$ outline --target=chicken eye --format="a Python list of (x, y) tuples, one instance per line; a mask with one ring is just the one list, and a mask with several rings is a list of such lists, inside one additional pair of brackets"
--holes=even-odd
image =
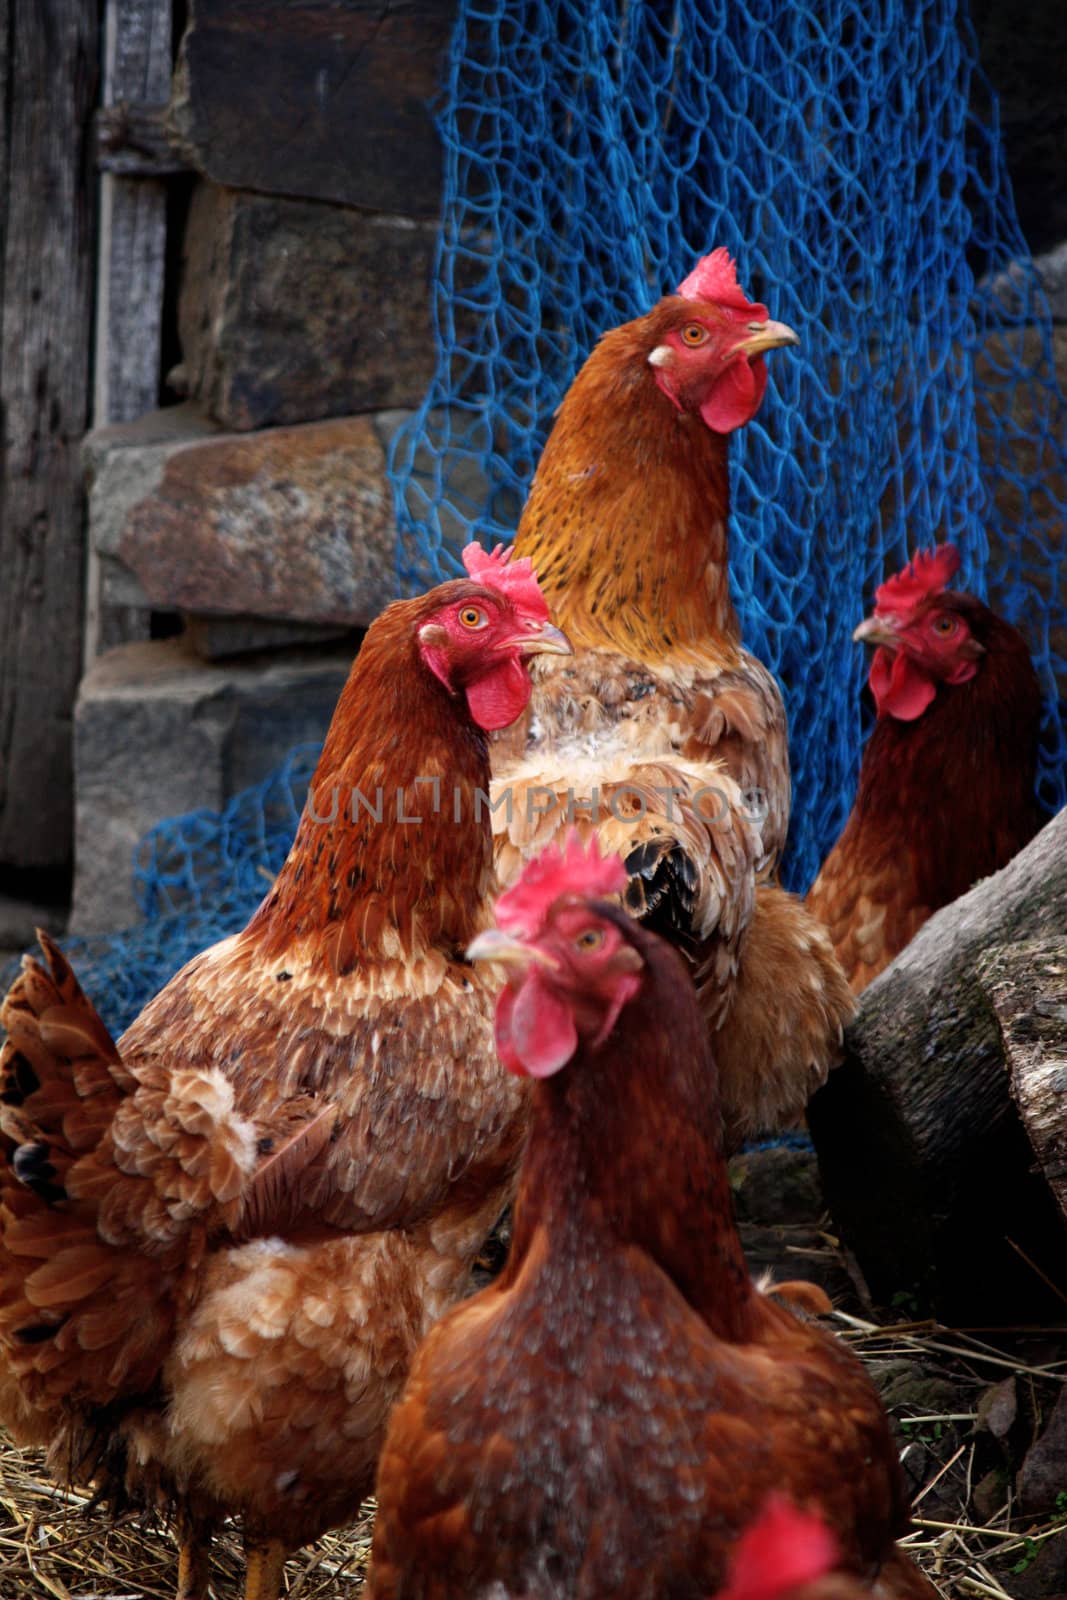
[(957, 619), (949, 616), (942, 615), (935, 620), (933, 626), (933, 631), (937, 634), (943, 637), (948, 637), (956, 631), (958, 626)]
[(594, 928), (587, 928), (574, 941), (576, 949), (583, 953), (589, 953), (601, 946), (604, 939), (604, 931)]
[(485, 612), (478, 607), (469, 605), (462, 608), (459, 614), (459, 620), (464, 627), (474, 630), (485, 628), (488, 620)]
[(681, 337), (686, 346), (696, 347), (706, 342), (709, 337), (708, 331), (701, 325), (694, 322), (683, 327), (681, 331)]

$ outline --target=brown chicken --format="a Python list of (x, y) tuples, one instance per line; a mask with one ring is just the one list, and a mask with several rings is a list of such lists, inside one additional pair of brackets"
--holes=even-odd
[(907, 1528), (907, 1500), (885, 1413), (860, 1363), (839, 1341), (752, 1286), (733, 1218), (721, 1136), (711, 1040), (686, 966), (676, 950), (602, 897), (622, 889), (626, 871), (573, 843), (536, 861), (497, 907), (502, 929), (486, 931), (471, 947), (472, 956), (515, 965), (497, 1006), (496, 1042), (506, 1068), (535, 1079), (510, 1258), (500, 1279), (438, 1323), (415, 1358), (406, 1392), (393, 1413), (380, 1461), (370, 1594), (374, 1600), (703, 1600), (726, 1581), (732, 1544), (776, 1489), (823, 1517), (838, 1541), (842, 1571), (866, 1582), (879, 1576), (886, 1596), (934, 1594), (893, 1542)]
[(860, 992), (907, 944), (931, 914), (1004, 865), (1032, 838), (1042, 822), (1034, 791), (1041, 706), (1040, 686), (1024, 637), (979, 600), (946, 587), (960, 566), (957, 550), (948, 544), (915, 560), (876, 590), (874, 614), (857, 628), (854, 637), (876, 646), (869, 679), (878, 717), (863, 756), (856, 800), (844, 829), (807, 897), (808, 908), (825, 923), (853, 991)]
[(518, 530), (515, 550), (534, 559), (544, 590), (577, 652), (562, 671), (537, 669), (529, 715), (493, 748), (497, 849), (502, 882), (513, 882), (525, 861), (569, 824), (595, 828), (606, 851), (621, 851), (631, 875), (626, 897), (632, 911), (687, 952), (712, 1028), (731, 1022), (717, 1044), (728, 1142), (795, 1122), (835, 1058), (852, 1002), (824, 931), (801, 903), (769, 882), (784, 847), (791, 805), (786, 720), (780, 691), (771, 673), (744, 648), (728, 586), (728, 435), (755, 416), (767, 384), (764, 352), (798, 339), (742, 293), (727, 252), (717, 249), (647, 315), (605, 334), (568, 390), (543, 453)]
[(402, 1385), (411, 1353), (435, 1317), (466, 1289), (473, 1259), (511, 1193), (526, 1113), (521, 1084), (500, 1074), (493, 1053), (493, 981), (466, 961), (465, 947), (485, 923), (492, 870), (486, 734), (519, 714), (529, 695), (528, 658), (566, 649), (526, 563), (504, 565), (472, 546), (466, 578), (390, 607), (370, 629), (336, 710), (290, 856), (249, 925), (187, 964), (114, 1045), (58, 951), (43, 939), (49, 970), (29, 959), (4, 1004), (0, 1121), (8, 1147), (0, 1191), (0, 1413), (19, 1439), (49, 1442), (52, 1468), (117, 1500), (179, 1508), (182, 1600), (203, 1600), (211, 1530), (224, 1515), (241, 1517), (248, 1556), (246, 1595), (273, 1600), (287, 1553), (352, 1515), (371, 1486), (386, 1414)]

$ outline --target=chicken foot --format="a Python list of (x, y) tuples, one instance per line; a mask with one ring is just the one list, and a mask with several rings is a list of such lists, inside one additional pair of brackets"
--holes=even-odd
[(255, 1542), (245, 1539), (246, 1574), (243, 1600), (278, 1600), (281, 1587), (285, 1561), (291, 1552), (287, 1545), (276, 1539), (267, 1539)]
[(178, 1526), (179, 1548), (179, 1558), (176, 1600), (208, 1600), (211, 1540), (213, 1531), (212, 1526), (187, 1517), (180, 1517)]

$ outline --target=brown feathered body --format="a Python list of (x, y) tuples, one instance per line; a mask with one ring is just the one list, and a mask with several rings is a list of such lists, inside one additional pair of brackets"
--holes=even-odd
[[(339, 703), (289, 859), (249, 926), (191, 961), (144, 1010), (115, 1048), (57, 951), (49, 972), (30, 961), (3, 1006), (4, 1129), (10, 1148), (44, 1152), (3, 1171), (0, 1329), (3, 1418), (20, 1437), (49, 1440), (54, 1467), (141, 1503), (175, 1499), (193, 1528), (240, 1513), (248, 1536), (296, 1546), (353, 1513), (370, 1488), (384, 1422), (417, 1344), (437, 1315), (466, 1289), (472, 1260), (510, 1194), (524, 1117), (521, 1087), (496, 1069), (492, 1037), (492, 983), (463, 956), (483, 920), (492, 867), (489, 831), (474, 796), (488, 787), (487, 741), (457, 700), (415, 658), (414, 629), (431, 605), (426, 597), (392, 606), (370, 631)], [(442, 785), (436, 814), (426, 782)], [(462, 581), (441, 592), (482, 592)]]
[[(822, 926), (771, 880), (784, 847), (790, 807), (787, 725), (781, 693), (772, 674), (744, 647), (728, 586), (728, 438), (709, 429), (697, 410), (675, 407), (657, 386), (648, 356), (691, 312), (688, 302), (671, 296), (646, 316), (604, 335), (564, 398), (538, 467), (518, 531), (515, 550), (533, 557), (546, 596), (576, 649), (567, 662), (535, 664), (533, 697), (526, 717), (493, 743), (495, 830), (500, 878), (507, 884), (550, 838), (574, 823), (629, 861), (631, 909), (679, 945), (691, 960), (710, 1026), (717, 1029), (738, 1009), (718, 1042), (729, 1142), (795, 1122), (835, 1059), (851, 1000)], [(774, 945), (774, 960), (760, 955), (765, 939)]]
[(531, 1127), (520, 1178), (511, 1255), (501, 1279), (440, 1321), (417, 1355), (407, 1390), (392, 1417), (380, 1464), (370, 1593), (374, 1600), (553, 1600), (705, 1600), (724, 1584), (734, 1541), (774, 1490), (821, 1514), (839, 1540), (842, 1570), (869, 1581), (881, 1573), (887, 1594), (933, 1594), (889, 1582), (899, 1559), (893, 1540), (907, 1529), (906, 1499), (885, 1413), (861, 1365), (835, 1338), (755, 1289), (748, 1275), (732, 1215), (708, 1032), (679, 954), (614, 907), (599, 904), (596, 913), (623, 933), (643, 962), (643, 983), (602, 1045), (584, 1038), (563, 1070), (534, 1086)]
[(955, 900), (980, 879), (1002, 868), (1034, 836), (1042, 821), (1034, 793), (1041, 708), (1040, 687), (1025, 640), (1017, 630), (972, 596), (950, 592), (937, 594), (929, 604), (963, 619), (982, 650), (974, 677), (961, 683), (940, 682), (931, 703), (915, 720), (900, 720), (886, 711), (878, 717), (863, 754), (857, 796), (844, 829), (808, 895), (806, 905), (826, 926), (853, 991), (860, 992), (894, 959), (933, 912)]

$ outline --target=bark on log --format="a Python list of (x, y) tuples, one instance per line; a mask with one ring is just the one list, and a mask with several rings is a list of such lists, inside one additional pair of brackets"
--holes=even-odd
[(1001, 1035), (1014, 1100), (1050, 1190), (1067, 1217), (1067, 933), (1055, 939), (1029, 941), (994, 951), (980, 962), (981, 979), (993, 1005)]
[(0, 301), (0, 575), (0, 863), (24, 867), (59, 866), (70, 856), (72, 812), (72, 710), (81, 654), (84, 548), (82, 471), (78, 454), (88, 415), (92, 290), (89, 143), (97, 73), (97, 0), (52, 0), (47, 6), (12, 0), (0, 16), (0, 128), (0, 223), (2, 250)]
[(828, 1204), (877, 1301), (931, 1308), (946, 1321), (1013, 1323), (1064, 1311), (1048, 1281), (1061, 1286), (1067, 1250), (1065, 1222), (1039, 1168), (1011, 1095), (1000, 1026), (983, 977), (983, 958), (1000, 947), (1061, 936), (1067, 924), (1067, 817), (1064, 810), (1010, 865), (931, 918), (905, 951), (865, 992), (846, 1040), (846, 1060), (812, 1102), (808, 1112)]

